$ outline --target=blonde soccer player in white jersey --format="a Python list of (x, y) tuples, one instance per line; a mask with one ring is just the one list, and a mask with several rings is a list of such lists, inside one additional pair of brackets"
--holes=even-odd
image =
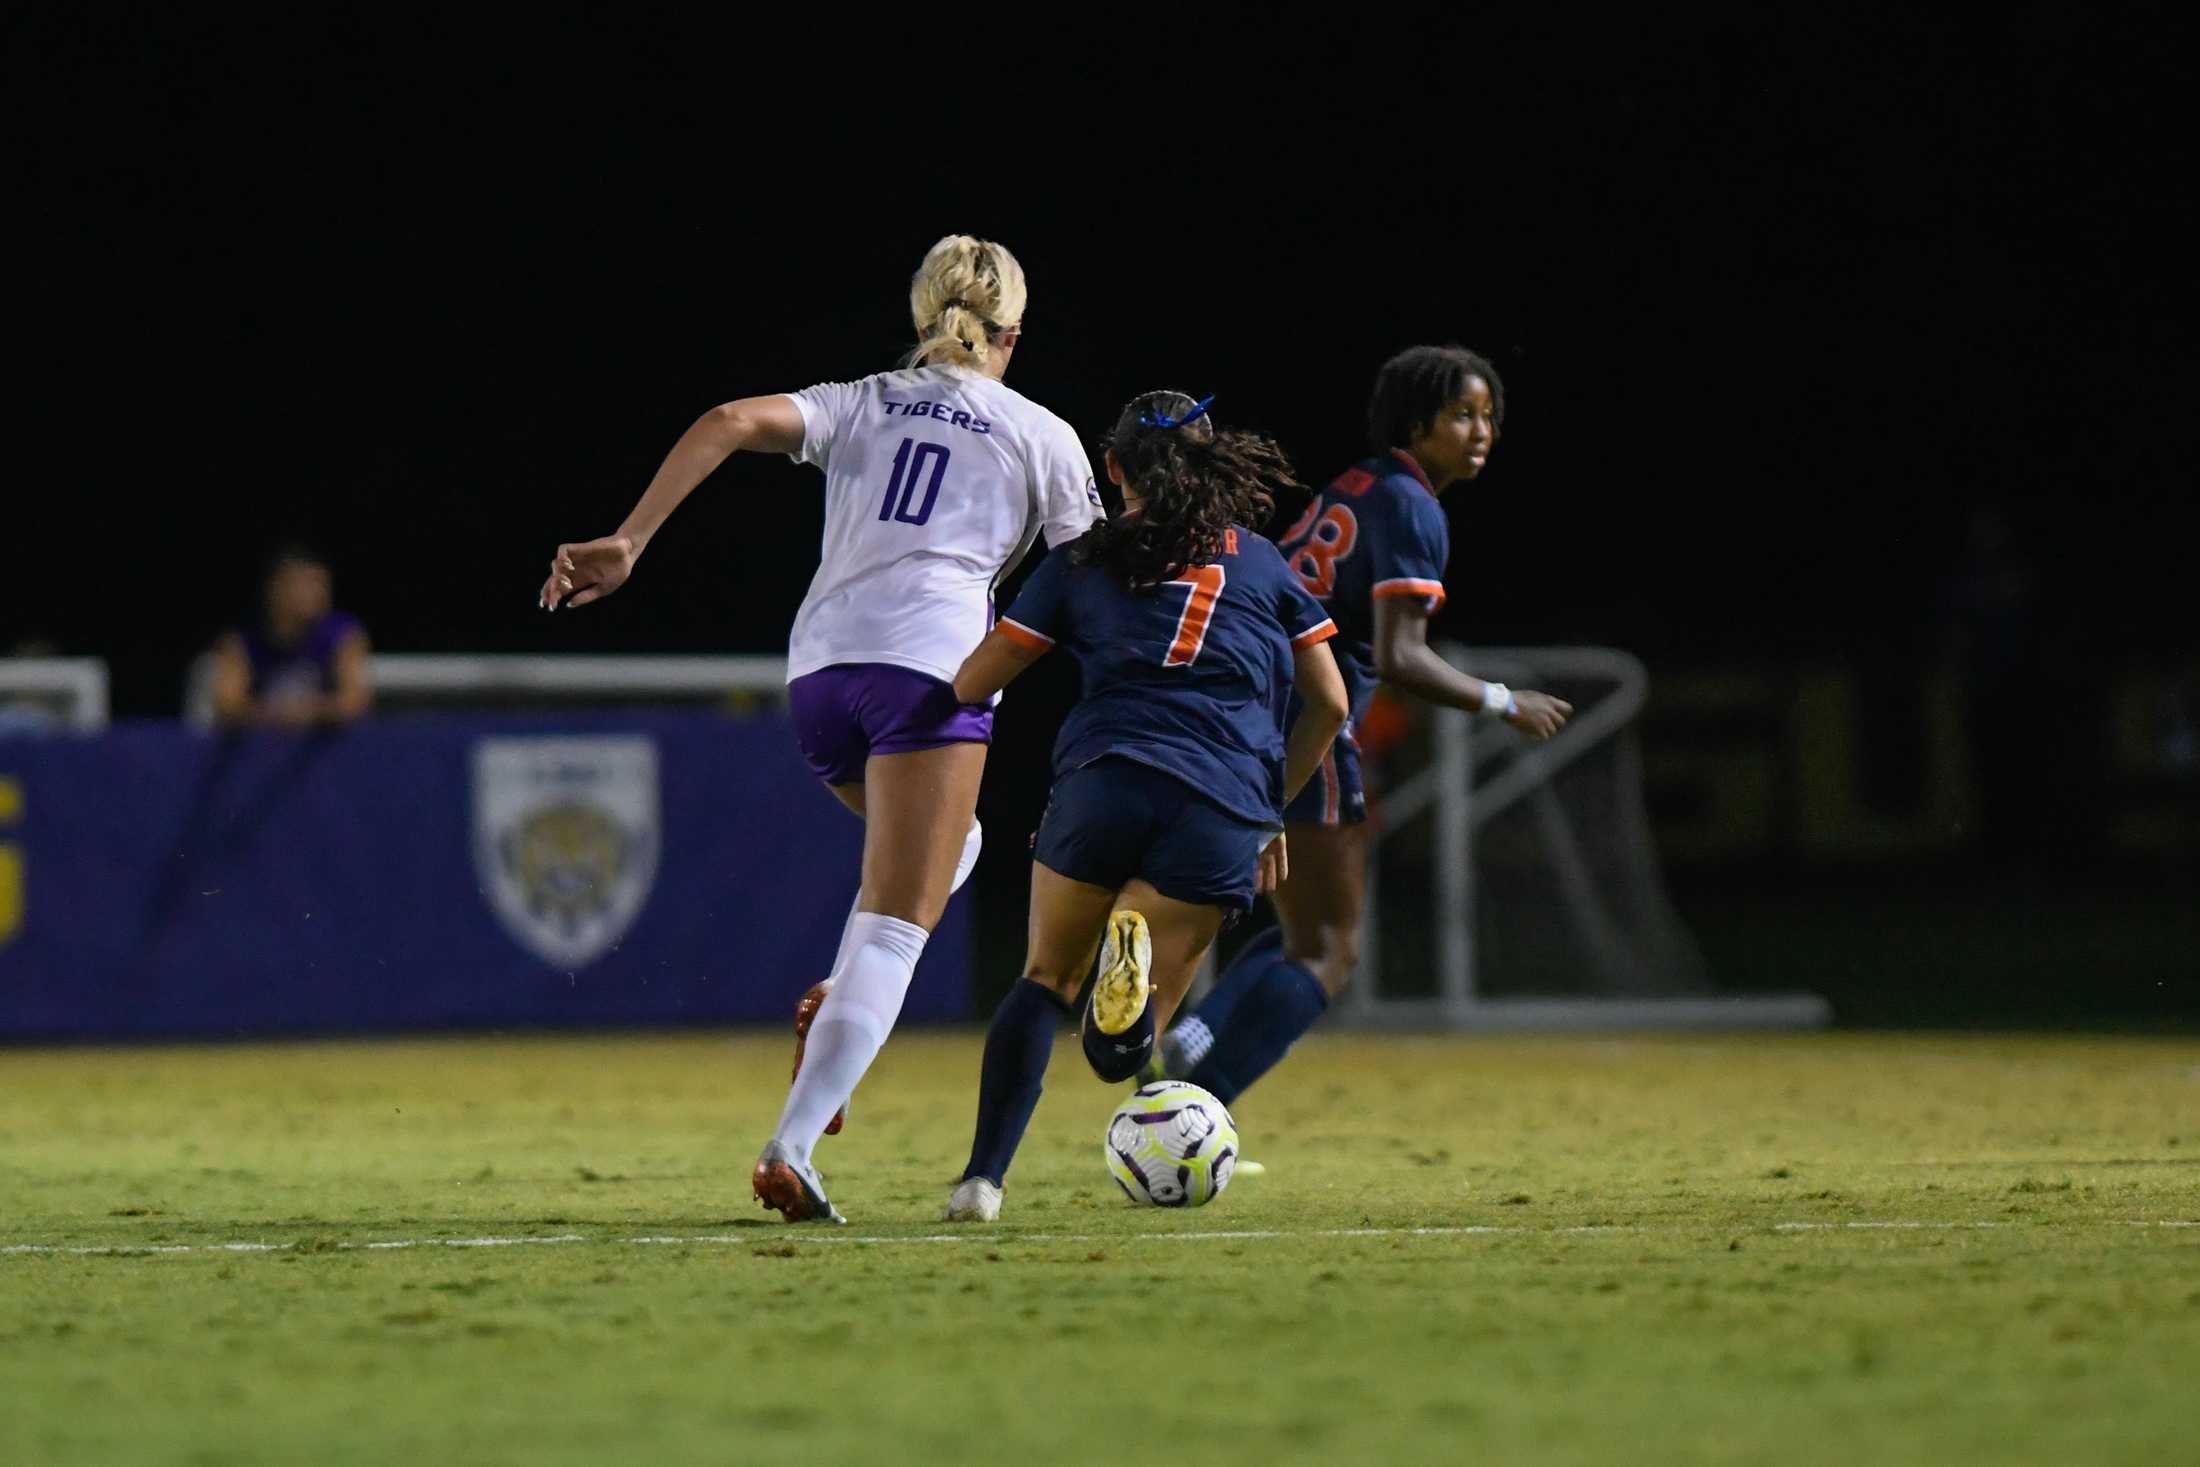
[(918, 341), (906, 368), (785, 394), (735, 400), (708, 411), (679, 439), (616, 535), (559, 547), (539, 598), (546, 609), (583, 606), (620, 588), (669, 514), (734, 451), (784, 453), (825, 472), (826, 521), (820, 566), (791, 628), (788, 695), (798, 741), (813, 771), (866, 825), (860, 889), (829, 980), (806, 996), (797, 1027), (805, 1042), (783, 1114), (752, 1175), (756, 1197), (790, 1221), (843, 1221), (811, 1160), (893, 1027), (918, 958), (948, 899), (969, 875), (982, 841), (974, 813), (991, 730), (991, 709), (959, 704), (952, 687), (959, 666), (992, 628), (994, 588), (1043, 535), (1050, 546), (1077, 540), (1102, 514), (1091, 465), (1073, 429), (1002, 382), (1020, 337), (1027, 293), (1022, 267), (1000, 243), (949, 235), (929, 250), (909, 290)]

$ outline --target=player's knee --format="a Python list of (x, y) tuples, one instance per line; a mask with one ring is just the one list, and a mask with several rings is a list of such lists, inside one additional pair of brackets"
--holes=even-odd
[(1324, 925), (1286, 945), (1286, 954), (1311, 972), (1332, 999), (1348, 988), (1360, 958), (1360, 944), (1357, 924), (1349, 925)]
[(866, 886), (859, 896), (857, 905), (860, 910), (910, 923), (930, 931), (938, 924), (944, 910), (944, 901), (933, 898), (927, 893), (890, 886), (875, 888)]

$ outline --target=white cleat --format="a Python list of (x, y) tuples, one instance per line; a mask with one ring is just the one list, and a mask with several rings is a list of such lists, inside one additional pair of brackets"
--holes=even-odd
[(963, 1179), (953, 1191), (945, 1209), (944, 1219), (951, 1222), (992, 1222), (998, 1219), (1002, 1198), (1002, 1190), (983, 1176)]
[(1240, 1159), (1235, 1164), (1232, 1177), (1264, 1176), (1268, 1170), (1265, 1165), (1257, 1161)]

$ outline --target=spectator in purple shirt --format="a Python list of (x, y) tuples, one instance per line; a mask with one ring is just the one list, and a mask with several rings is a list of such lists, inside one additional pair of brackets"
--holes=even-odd
[(226, 727), (267, 726), (294, 728), (347, 724), (368, 713), (372, 702), (367, 633), (355, 618), (333, 607), (331, 573), (325, 561), (308, 550), (287, 547), (271, 561), (265, 585), (263, 619), (255, 625), (226, 634), (215, 647), (214, 704), (217, 720)]

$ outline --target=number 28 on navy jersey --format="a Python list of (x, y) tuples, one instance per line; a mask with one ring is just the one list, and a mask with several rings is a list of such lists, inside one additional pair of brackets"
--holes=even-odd
[(1054, 550), (1038, 568), (998, 626), (1003, 634), (1035, 650), (1065, 644), (1081, 664), (1084, 693), (1059, 732), (1055, 750), (1055, 777), (1109, 755), (1140, 761), (1178, 778), (1233, 815), (1261, 825), (1280, 821), (1285, 715), (1294, 681), (1294, 651), (1334, 636), (1336, 627), (1269, 542), (1241, 527), (1232, 527), (1216, 559), (1152, 590), (1132, 590), (1100, 566), (1074, 566), (1068, 546)]
[(1440, 504), (1412, 455), (1396, 451), (1360, 462), (1326, 487), (1279, 541), (1283, 556), (1309, 592), (1326, 607), (1339, 629), (1337, 652), (1354, 720), (1362, 714), (1377, 682), (1373, 665), (1374, 603), (1384, 597), (1405, 596), (1421, 601), (1432, 615), (1445, 599), (1442, 577), (1448, 557), (1448, 526)]

